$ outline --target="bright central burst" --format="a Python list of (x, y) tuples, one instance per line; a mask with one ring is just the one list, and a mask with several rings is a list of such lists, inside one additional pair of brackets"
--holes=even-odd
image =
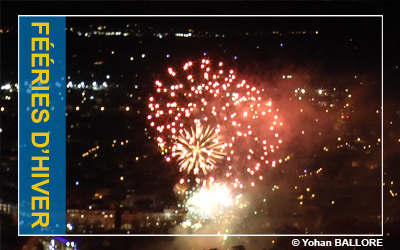
[(229, 189), (223, 184), (217, 183), (212, 183), (207, 186), (199, 188), (201, 189), (186, 201), (186, 205), (189, 211), (188, 212), (194, 216), (198, 220), (204, 220), (214, 216), (220, 211), (235, 204), (235, 199), (233, 199)]
[(198, 174), (200, 169), (206, 174), (208, 170), (214, 169), (218, 163), (224, 158), (225, 153), (223, 152), (224, 144), (220, 142), (218, 134), (214, 129), (209, 126), (205, 129), (201, 124), (197, 123), (196, 128), (191, 127), (191, 133), (185, 129), (177, 138), (178, 143), (172, 147), (172, 156), (178, 155), (178, 162), (180, 166), (180, 171), (185, 170), (189, 173), (193, 170), (193, 174)]
[(241, 194), (235, 196), (225, 184), (216, 182), (212, 179), (207, 183), (204, 182), (202, 186), (200, 187), (188, 197), (185, 203), (185, 207), (187, 208), (187, 219), (182, 223), (182, 227), (187, 228), (189, 227), (196, 230), (200, 229), (209, 220), (212, 224), (212, 230), (226, 231), (237, 215), (237, 208), (243, 205), (242, 196)]

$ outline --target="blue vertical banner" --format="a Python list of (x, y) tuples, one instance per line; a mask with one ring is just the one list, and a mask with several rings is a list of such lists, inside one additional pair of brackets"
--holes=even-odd
[(58, 235), (66, 233), (66, 128), (66, 35), (66, 17), (36, 16), (19, 16), (19, 116), (19, 200), (19, 235), (43, 235), (47, 234)]

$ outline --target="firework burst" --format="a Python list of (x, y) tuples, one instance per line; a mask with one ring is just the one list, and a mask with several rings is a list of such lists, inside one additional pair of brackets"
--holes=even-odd
[[(242, 204), (243, 206), (242, 195), (234, 195), (230, 188), (223, 183), (215, 182), (212, 177), (208, 182), (204, 181), (203, 184), (190, 194), (185, 203), (185, 205), (187, 212), (186, 220), (182, 223), (182, 227), (187, 228), (189, 227), (193, 229), (198, 230), (206, 225), (213, 232), (217, 230), (224, 233), (227, 229), (231, 229), (232, 225), (238, 220), (237, 211)], [(212, 223), (211, 229), (209, 223)]]
[(186, 203), (186, 207), (188, 207), (188, 212), (194, 215), (197, 220), (205, 220), (211, 218), (217, 214), (224, 209), (234, 205), (236, 201), (233, 199), (229, 189), (223, 184), (217, 183), (212, 183), (203, 186), (188, 199)]
[(262, 168), (266, 166), (274, 167), (283, 161), (275, 156), (275, 152), (282, 142), (279, 132), (282, 123), (277, 116), (279, 109), (273, 109), (271, 100), (263, 100), (262, 95), (267, 94), (243, 80), (239, 80), (233, 70), (225, 70), (223, 63), (219, 61), (217, 69), (212, 69), (210, 59), (203, 59), (198, 63), (188, 62), (184, 64), (182, 70), (168, 69), (168, 79), (155, 81), (155, 95), (149, 98), (149, 105), (150, 113), (148, 117), (151, 127), (155, 128), (158, 133), (156, 139), (161, 150), (167, 161), (175, 160), (178, 164), (181, 172), (185, 171), (197, 175), (212, 175), (216, 178), (224, 177), (224, 182), (230, 183), (236, 188), (242, 188), (246, 185), (254, 186), (256, 180), (264, 180)]
[(200, 168), (206, 175), (208, 170), (213, 169), (217, 164), (224, 157), (225, 153), (223, 152), (224, 144), (219, 141), (217, 132), (215, 133), (214, 129), (209, 126), (204, 130), (203, 126), (197, 124), (195, 129), (191, 128), (191, 134), (185, 129), (177, 138), (178, 143), (175, 144), (172, 148), (173, 153), (172, 156), (178, 156), (177, 160), (180, 166), (180, 171), (185, 170), (189, 173), (193, 170), (194, 174), (198, 174)]

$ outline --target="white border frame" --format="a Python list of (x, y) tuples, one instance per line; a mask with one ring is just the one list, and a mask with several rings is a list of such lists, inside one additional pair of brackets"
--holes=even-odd
[[(20, 150), (18, 150), (18, 229), (18, 236), (64, 236), (68, 237), (87, 236), (162, 236), (176, 237), (174, 236), (187, 236), (200, 237), (204, 236), (231, 237), (240, 236), (238, 237), (253, 236), (275, 236), (279, 237), (284, 236), (295, 237), (329, 237), (333, 236), (340, 237), (360, 237), (364, 236), (368, 237), (375, 236), (383, 236), (383, 171), (383, 104), (383, 15), (18, 15), (18, 84), (20, 84), (19, 73), (19, 60), (20, 56), (19, 51), (20, 46), (19, 43), (19, 18), (22, 17), (63, 17), (67, 18), (76, 17), (380, 17), (381, 19), (381, 203), (381, 234), (222, 234), (218, 235), (208, 234), (66, 234), (62, 235), (46, 234), (41, 234), (37, 235), (33, 234), (20, 234), (19, 225), (19, 196), (20, 192), (19, 185), (20, 180), (19, 171), (20, 167), (19, 162), (19, 154)], [(19, 147), (19, 130), (20, 132), (19, 113), (18, 115), (18, 149)], [(18, 112), (20, 107), (19, 96), (19, 90), (18, 93)]]

